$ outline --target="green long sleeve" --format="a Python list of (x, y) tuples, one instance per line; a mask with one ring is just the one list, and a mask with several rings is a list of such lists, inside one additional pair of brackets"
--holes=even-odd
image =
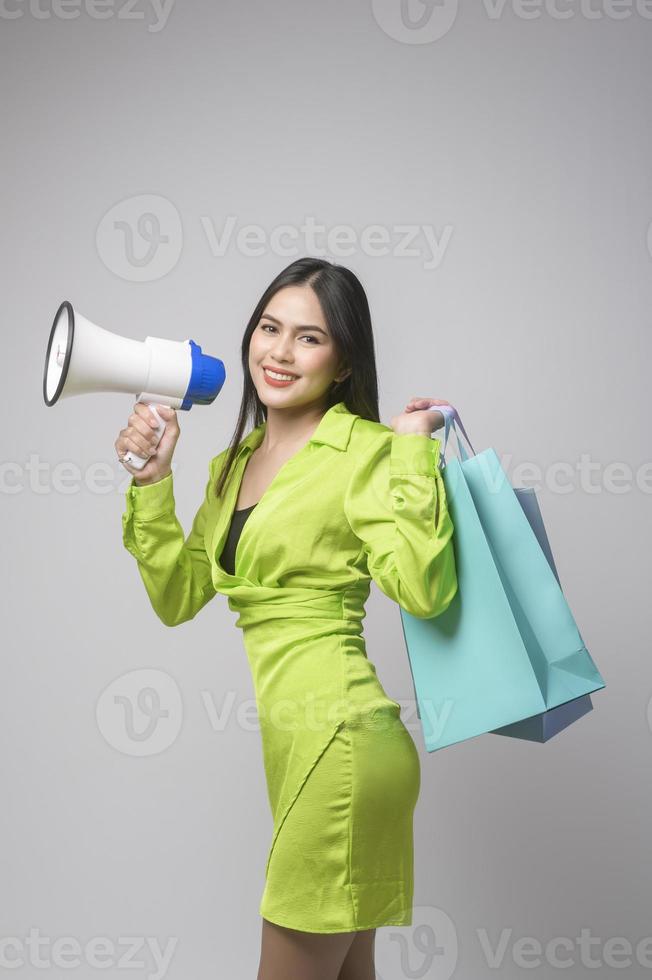
[(172, 473), (154, 484), (138, 486), (133, 480), (126, 493), (126, 510), (122, 517), (124, 547), (136, 558), (140, 574), (154, 611), (166, 626), (175, 626), (192, 619), (216, 593), (212, 580), (211, 565), (204, 543), (204, 530), (209, 509), (218, 505), (211, 492), (214, 458), (209, 465), (209, 475), (203, 502), (196, 513), (189, 536), (184, 541), (184, 532), (176, 515)]
[(362, 453), (356, 464), (345, 497), (345, 513), (352, 531), (361, 541), (370, 575), (382, 591), (408, 612), (418, 618), (433, 618), (447, 609), (458, 588), (452, 537), (454, 529), (447, 505), (444, 481), (439, 467), (440, 441), (425, 434), (397, 434), (389, 430)]

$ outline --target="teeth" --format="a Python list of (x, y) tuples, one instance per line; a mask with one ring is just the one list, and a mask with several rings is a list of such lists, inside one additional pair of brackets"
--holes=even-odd
[(265, 368), (265, 372), (273, 378), (279, 380), (294, 380), (294, 376), (286, 375), (277, 373)]

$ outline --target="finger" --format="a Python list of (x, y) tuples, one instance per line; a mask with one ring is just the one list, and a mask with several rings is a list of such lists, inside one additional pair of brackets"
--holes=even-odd
[(440, 399), (426, 398), (415, 398), (410, 404), (414, 410), (414, 408), (430, 408), (441, 405), (449, 406), (450, 404), (448, 401)]
[(127, 439), (125, 452), (131, 451), (141, 458), (148, 460), (157, 454), (157, 450), (150, 447), (144, 448), (140, 446), (133, 440)]
[(148, 444), (156, 444), (158, 437), (157, 433), (145, 420), (138, 415), (133, 418), (132, 425), (130, 428), (141, 434)]
[(148, 406), (143, 403), (136, 403), (134, 410), (134, 414), (141, 418), (152, 428), (158, 428), (159, 423)]
[(152, 430), (148, 430), (148, 435), (143, 435), (137, 430), (131, 427), (126, 431), (126, 441), (132, 443), (139, 455), (151, 455), (155, 452), (155, 447), (153, 439), (149, 434)]
[(176, 410), (169, 406), (163, 405), (158, 405), (157, 410), (161, 417), (167, 421), (171, 420), (172, 418), (176, 417)]

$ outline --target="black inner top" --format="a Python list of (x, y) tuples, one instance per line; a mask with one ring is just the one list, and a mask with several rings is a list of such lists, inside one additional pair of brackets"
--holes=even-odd
[(245, 523), (247, 519), (257, 504), (248, 507), (234, 510), (229, 530), (220, 558), (220, 563), (227, 573), (233, 575), (235, 574), (235, 554), (239, 538)]

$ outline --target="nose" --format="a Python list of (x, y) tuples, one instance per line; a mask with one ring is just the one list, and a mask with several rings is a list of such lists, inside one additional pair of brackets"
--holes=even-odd
[(272, 358), (280, 363), (292, 363), (291, 350), (291, 338), (287, 335), (285, 339), (282, 337), (277, 337), (275, 343), (270, 350), (270, 355)]

